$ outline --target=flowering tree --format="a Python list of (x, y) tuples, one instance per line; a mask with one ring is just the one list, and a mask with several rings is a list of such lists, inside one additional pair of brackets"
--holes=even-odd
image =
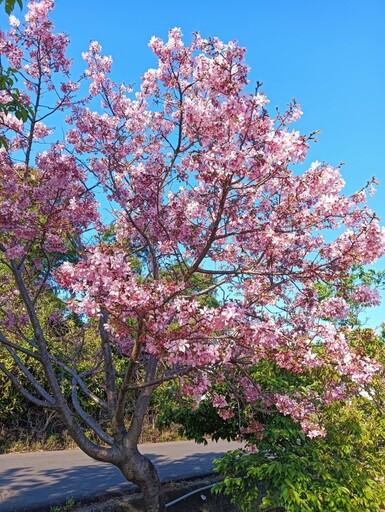
[[(13, 366), (0, 362), (0, 368), (20, 391), (35, 404), (58, 411), (75, 442), (91, 457), (117, 465), (126, 478), (142, 488), (148, 512), (163, 510), (158, 476), (152, 464), (136, 448), (152, 391), (164, 381), (174, 380), (196, 399), (211, 393), (210, 384), (232, 376), (239, 392), (251, 406), (258, 401), (293, 417), (308, 436), (325, 434), (317, 418), (317, 404), (342, 395), (332, 379), (321, 392), (269, 392), (256, 383), (249, 369), (266, 359), (293, 373), (330, 366), (344, 379), (364, 384), (376, 372), (376, 362), (350, 350), (346, 338), (329, 320), (349, 315), (349, 294), (354, 293), (354, 301), (375, 303), (379, 297), (368, 287), (348, 291), (340, 284), (352, 265), (370, 263), (385, 252), (385, 234), (373, 212), (365, 205), (365, 188), (349, 197), (341, 194), (344, 183), (339, 169), (316, 161), (301, 176), (293, 172), (292, 165), (305, 160), (309, 138), (288, 127), (302, 112), (294, 101), (285, 113), (269, 116), (266, 97), (259, 89), (249, 94), (244, 48), (194, 34), (190, 47), (183, 45), (180, 29), (171, 29), (167, 43), (153, 37), (149, 46), (158, 58), (158, 68), (147, 70), (135, 95), (128, 86), (115, 84), (110, 77), (112, 59), (101, 54), (101, 46), (94, 41), (83, 55), (87, 67), (81, 81), (70, 80), (70, 61), (65, 55), (68, 37), (55, 33), (48, 17), (54, 1), (30, 2), (23, 26), (13, 15), (9, 33), (0, 33), (1, 54), (25, 77), (24, 103), (34, 106), (25, 121), (3, 111), (1, 120), (6, 146), (0, 149), (0, 162), (3, 178), (0, 187), (0, 251), (6, 286), (1, 300), (0, 339), (4, 352), (12, 356)], [(63, 336), (63, 351), (50, 341), (49, 321), (42, 317), (41, 302), (54, 292), (81, 321), (76, 335), (70, 328)], [(77, 366), (85, 343), (80, 331), (87, 329), (94, 334), (93, 367), (82, 373)], [(48, 124), (51, 115), (66, 111), (66, 140), (50, 144), (54, 131)], [(217, 393), (210, 396), (225, 418), (233, 414), (224, 397)], [(335, 288), (325, 301), (318, 301), (318, 284), (324, 282)], [(108, 225), (100, 214), (99, 203), (112, 205)], [(71, 382), (71, 399), (64, 397), (63, 382)], [(103, 414), (110, 421), (106, 429), (97, 421)], [(85, 411), (85, 403), (94, 403), (95, 415)], [(79, 91), (87, 80), (89, 91), (83, 98)], [(103, 386), (94, 391), (93, 381), (102, 377)]]

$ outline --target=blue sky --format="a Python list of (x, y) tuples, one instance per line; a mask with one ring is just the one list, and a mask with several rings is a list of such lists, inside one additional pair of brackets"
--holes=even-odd
[(156, 66), (156, 60), (147, 46), (152, 34), (166, 39), (168, 29), (175, 26), (181, 27), (188, 43), (193, 31), (199, 31), (206, 37), (217, 36), (226, 41), (236, 39), (247, 48), (246, 59), (251, 68), (250, 79), (253, 85), (258, 79), (264, 83), (263, 89), (273, 105), (283, 109), (293, 97), (301, 104), (304, 114), (300, 122), (292, 126), (305, 133), (321, 130), (318, 140), (310, 149), (309, 160), (329, 161), (333, 166), (346, 161), (343, 172), (347, 185), (346, 192), (352, 192), (360, 188), (374, 175), (381, 181), (377, 193), (369, 203), (385, 221), (385, 32), (383, 28), (385, 20), (385, 3), (381, 0), (345, 0), (314, 2), (302, 0), (196, 1), (189, 6), (179, 1), (136, 1), (118, 0), (108, 3), (103, 0), (56, 0), (54, 19), (57, 29), (68, 33), (71, 37), (70, 54), (75, 60), (76, 70), (80, 72), (83, 68), (81, 52), (86, 51), (90, 40), (98, 40), (105, 53), (112, 55), (114, 62), (113, 72), (115, 79), (137, 84), (146, 68)]
[[(80, 73), (83, 68), (81, 52), (86, 51), (90, 40), (98, 40), (105, 53), (112, 55), (114, 62), (113, 73), (115, 80), (138, 84), (141, 75), (147, 68), (156, 66), (156, 60), (147, 46), (152, 34), (166, 39), (168, 29), (177, 26), (181, 28), (188, 43), (192, 32), (200, 31), (204, 37), (217, 36), (226, 41), (236, 39), (247, 48), (246, 60), (251, 67), (250, 80), (253, 85), (258, 79), (264, 83), (263, 89), (273, 105), (283, 109), (293, 97), (301, 104), (304, 115), (300, 122), (293, 126), (305, 133), (320, 130), (319, 140), (310, 149), (308, 161), (323, 160), (335, 165), (344, 162), (343, 174), (347, 183), (346, 192), (352, 192), (362, 187), (373, 175), (380, 181), (377, 193), (369, 202), (385, 223), (385, 30), (385, 2), (381, 0), (325, 0), (317, 2), (306, 0), (205, 0), (184, 3), (179, 0), (145, 1), (116, 0), (109, 2), (102, 0), (56, 0), (54, 19), (57, 30), (67, 32), (71, 36), (70, 54), (75, 60), (75, 69)], [(385, 318), (379, 307), (372, 315), (372, 323), (378, 323)], [(385, 269), (385, 257), (375, 267)]]

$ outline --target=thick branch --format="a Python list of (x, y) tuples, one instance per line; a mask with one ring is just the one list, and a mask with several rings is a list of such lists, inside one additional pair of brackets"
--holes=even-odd
[(199, 266), (204, 259), (207, 255), (212, 245), (216, 238), (217, 231), (221, 221), (227, 197), (229, 190), (225, 185), (222, 191), (222, 195), (220, 199), (216, 216), (215, 220), (212, 225), (210, 234), (205, 244), (200, 253), (196, 258), (192, 265), (189, 269), (186, 276), (185, 280), (187, 280), (198, 270)]
[(142, 430), (143, 421), (148, 409), (150, 398), (153, 390), (156, 386), (150, 384), (155, 378), (158, 361), (153, 355), (148, 356), (147, 369), (145, 377), (145, 383), (149, 384), (148, 387), (143, 388), (137, 400), (134, 412), (132, 417), (128, 435), (126, 438), (127, 444), (137, 444)]
[(106, 443), (112, 447), (114, 443), (114, 439), (110, 436), (104, 432), (104, 431), (84, 410), (79, 403), (76, 386), (76, 381), (77, 380), (73, 379), (72, 386), (72, 402), (74, 406), (75, 411), (86, 424), (90, 428), (94, 431), (99, 438)]
[(115, 370), (112, 357), (109, 334), (104, 327), (108, 320), (108, 314), (104, 311), (103, 311), (99, 321), (99, 329), (101, 340), (103, 357), (104, 361), (105, 381), (107, 396), (107, 406), (110, 418), (112, 419), (116, 413), (117, 403), (117, 394), (115, 382)]
[(70, 374), (85, 394), (92, 400), (101, 407), (106, 410), (108, 410), (108, 406), (107, 402), (101, 399), (90, 390), (85, 383), (80, 375), (74, 370), (69, 367), (64, 363), (52, 355), (51, 356), (52, 360), (59, 366), (65, 370), (69, 374)]
[(126, 402), (127, 394), (130, 389), (130, 383), (132, 379), (134, 370), (138, 363), (138, 360), (141, 348), (141, 344), (139, 340), (140, 332), (134, 344), (134, 345), (128, 364), (124, 377), (122, 385), (120, 389), (117, 401), (116, 410), (115, 414), (112, 420), (113, 434), (119, 436), (125, 434), (126, 432), (124, 425), (125, 404)]
[(15, 262), (12, 262), (11, 264), (16, 283), (23, 301), (26, 307), (41, 357), (41, 361), (46, 377), (48, 383), (56, 400), (69, 424), (72, 424), (71, 412), (68, 407), (53, 369), (44, 334), (41, 326), (33, 303), (27, 290), (21, 274), (21, 269), (18, 268)]

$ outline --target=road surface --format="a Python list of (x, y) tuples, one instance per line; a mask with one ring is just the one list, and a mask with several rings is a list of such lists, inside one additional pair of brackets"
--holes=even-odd
[[(28, 512), (48, 510), (51, 505), (63, 503), (70, 498), (81, 500), (116, 494), (132, 489), (133, 485), (124, 480), (119, 470), (112, 465), (95, 461), (79, 450), (68, 450), (64, 451), (23, 453), (0, 455), (0, 512)], [(149, 456), (157, 468), (162, 481), (190, 478), (209, 474), (212, 470), (212, 460), (227, 451), (241, 447), (238, 443), (227, 443), (226, 441), (212, 442), (205, 446), (189, 441), (140, 445), (140, 451)]]

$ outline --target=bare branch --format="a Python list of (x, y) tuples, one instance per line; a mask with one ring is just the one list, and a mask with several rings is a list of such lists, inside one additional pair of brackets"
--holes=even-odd
[(145, 383), (149, 384), (149, 386), (143, 388), (136, 402), (135, 409), (131, 419), (131, 422), (128, 434), (128, 438), (129, 442), (137, 443), (139, 439), (141, 432), (144, 418), (147, 411), (152, 392), (155, 386), (151, 386), (149, 383), (153, 381), (156, 373), (158, 362), (155, 356), (151, 355), (148, 360), (145, 378)]
[(102, 348), (104, 363), (105, 379), (106, 377), (107, 405), (110, 418), (113, 418), (116, 412), (117, 404), (117, 394), (115, 382), (115, 370), (112, 357), (109, 334), (104, 327), (108, 320), (108, 316), (107, 312), (103, 311), (99, 321), (99, 330), (102, 344)]
[(210, 229), (210, 234), (207, 239), (199, 255), (198, 255), (188, 271), (185, 280), (188, 280), (197, 270), (204, 259), (207, 255), (212, 245), (215, 240), (218, 228), (220, 223), (222, 219), (224, 209), (229, 190), (229, 186), (223, 186), (222, 192), (218, 207), (216, 214), (216, 217)]
[(53, 405), (55, 404), (55, 400), (49, 394), (38, 382), (27, 367), (25, 366), (16, 353), (12, 347), (6, 346), (6, 350), (8, 351), (12, 358), (15, 363), (35, 389), (45, 400)]
[(88, 427), (92, 429), (100, 439), (109, 445), (113, 447), (114, 442), (113, 438), (104, 432), (104, 431), (84, 410), (81, 406), (78, 399), (76, 387), (76, 381), (77, 380), (73, 379), (72, 384), (72, 401), (75, 410), (82, 420), (86, 423)]
[(68, 366), (63, 362), (57, 359), (55, 356), (51, 355), (51, 359), (55, 362), (55, 364), (59, 366), (67, 372), (76, 382), (85, 394), (97, 404), (104, 409), (107, 410), (108, 408), (107, 402), (101, 399), (90, 390), (84, 382), (80, 375), (74, 370)]
[(0, 362), (0, 369), (11, 381), (14, 387), (28, 400), (34, 404), (41, 407), (51, 409), (56, 409), (56, 402), (50, 402), (42, 400), (36, 397), (27, 391), (18, 380), (16, 376), (6, 368), (4, 364)]
[(141, 346), (139, 339), (142, 326), (139, 326), (138, 333), (138, 337), (135, 341), (134, 345), (128, 364), (124, 377), (123, 382), (118, 395), (115, 414), (112, 420), (113, 429), (114, 435), (122, 434), (126, 432), (124, 424), (125, 405), (127, 394), (130, 389), (130, 383), (132, 379), (134, 371), (138, 363), (138, 359), (140, 354)]
[(41, 356), (36, 352), (33, 352), (21, 346), (7, 340), (1, 332), (0, 333), (0, 343), (4, 344), (4, 345), (13, 349), (16, 351), (19, 351), (41, 362), (42, 360)]
[(196, 371), (203, 368), (199, 367), (188, 367), (183, 369), (175, 371), (164, 377), (154, 380), (146, 382), (133, 386), (129, 386), (129, 390), (136, 390), (143, 389), (147, 387), (151, 387), (153, 388), (158, 386), (164, 383), (169, 381), (174, 380), (193, 371)]

